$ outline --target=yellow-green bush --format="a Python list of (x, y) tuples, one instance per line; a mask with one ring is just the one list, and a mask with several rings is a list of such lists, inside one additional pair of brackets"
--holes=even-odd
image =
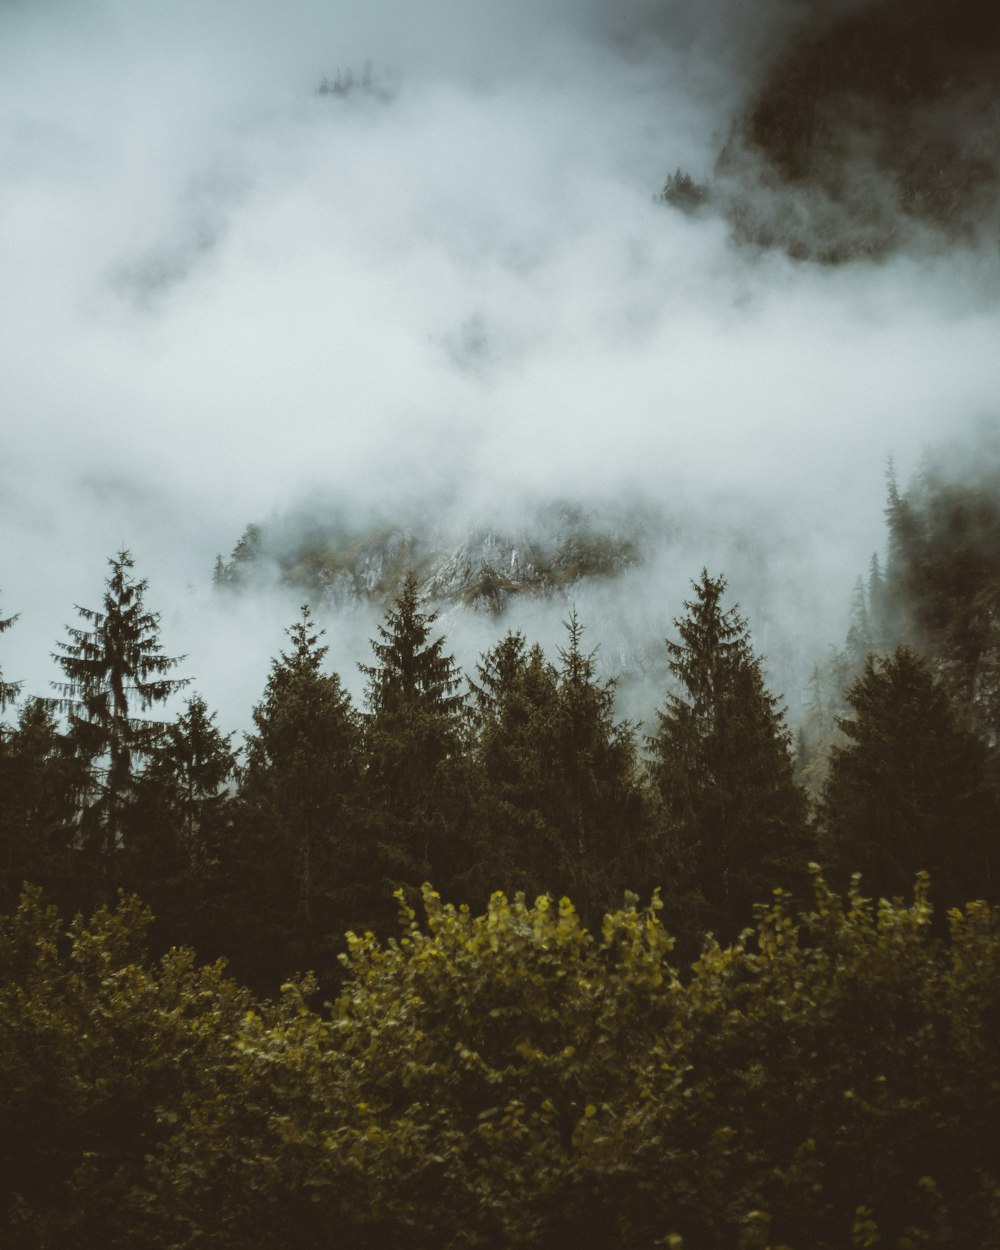
[[(400, 938), (383, 945), (369, 935), (350, 937), (342, 994), (322, 1011), (309, 1006), (310, 983), (289, 984), (277, 1006), (254, 1005), (216, 970), (196, 974), (182, 955), (150, 968), (122, 939), (118, 926), (138, 923), (135, 911), (102, 915), (66, 940), (33, 899), (0, 932), (2, 1107), (15, 1107), (32, 1143), (20, 1169), (5, 1175), (4, 1244), (41, 1248), (101, 1244), (134, 1248), (343, 1247), (349, 1250), (539, 1247), (842, 1250), (849, 1248), (1000, 1245), (1000, 937), (997, 913), (979, 903), (950, 916), (950, 939), (934, 936), (923, 881), (911, 905), (838, 898), (816, 873), (813, 910), (795, 915), (780, 894), (734, 946), (709, 948), (683, 980), (673, 971), (657, 900), (646, 910), (629, 901), (594, 934), (584, 929), (568, 901), (493, 898), (482, 916), (446, 905), (426, 888), (423, 920), (404, 908)], [(98, 1113), (105, 1104), (131, 1113), (120, 1140)]]

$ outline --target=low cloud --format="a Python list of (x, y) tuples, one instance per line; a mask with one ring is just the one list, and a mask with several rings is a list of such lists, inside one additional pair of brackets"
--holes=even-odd
[[(228, 726), (243, 723), (291, 618), (295, 596), (219, 602), (208, 587), (215, 552), (228, 552), (247, 521), (277, 517), (316, 497), (359, 512), (439, 507), (460, 530), (464, 517), (494, 516), (499, 524), (546, 498), (655, 500), (689, 521), (684, 543), (658, 568), (635, 580), (635, 620), (658, 617), (662, 635), (705, 562), (723, 569), (753, 615), (781, 623), (789, 636), (838, 642), (853, 577), (880, 541), (885, 456), (894, 451), (904, 473), (941, 432), (996, 411), (996, 261), (968, 251), (825, 270), (733, 245), (725, 226), (712, 218), (694, 221), (653, 201), (665, 178), (678, 165), (700, 175), (712, 167), (722, 129), (767, 59), (803, 18), (803, 5), (218, 3), (10, 3), (0, 11), (0, 352), (6, 410), (0, 435), (0, 609), (21, 612), (19, 626), (3, 636), (2, 672), (41, 693), (55, 674), (48, 654), (79, 603), (95, 605), (107, 556), (123, 544), (134, 550), (152, 607), (164, 609), (164, 645), (190, 653), (187, 669)], [(373, 621), (363, 612), (328, 624), (340, 667), (363, 659)], [(373, 89), (316, 94), (323, 77), (349, 73)], [(472, 651), (489, 629), (444, 622)], [(525, 625), (559, 639), (558, 609)], [(588, 637), (599, 644), (604, 617), (597, 590)], [(780, 653), (777, 625), (762, 625), (767, 650)]]

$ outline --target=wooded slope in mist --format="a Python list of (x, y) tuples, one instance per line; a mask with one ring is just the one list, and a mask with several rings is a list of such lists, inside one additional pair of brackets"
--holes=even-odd
[[(112, 557), (100, 608), (84, 608), (55, 655), (62, 679), (51, 699), (25, 698), (0, 740), (0, 1234), (14, 1250), (220, 1246), (556, 1246), (791, 1247), (990, 1245), (999, 1235), (996, 1125), (1000, 1122), (998, 839), (1000, 492), (987, 458), (937, 457), (906, 491), (889, 477), (889, 557), (858, 584), (847, 643), (814, 678), (815, 700), (796, 742), (723, 579), (702, 571), (666, 643), (671, 682), (646, 733), (614, 718), (614, 683), (599, 679), (575, 615), (556, 658), (509, 632), (463, 676), (407, 576), (363, 662), (365, 704), (353, 706), (305, 607), (271, 669), (240, 753), (196, 694), (173, 721), (156, 721), (156, 709), (185, 683), (127, 551)], [(197, 961), (224, 955), (236, 976)]]

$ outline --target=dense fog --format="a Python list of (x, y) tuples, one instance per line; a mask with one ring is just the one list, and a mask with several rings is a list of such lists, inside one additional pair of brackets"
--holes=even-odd
[[(433, 509), (457, 532), (474, 519), (510, 525), (538, 500), (651, 501), (684, 519), (683, 533), (664, 558), (617, 589), (582, 593), (580, 610), (594, 644), (627, 598), (637, 634), (664, 634), (702, 564), (728, 575), (793, 705), (810, 653), (841, 641), (852, 582), (883, 539), (884, 462), (893, 453), (905, 479), (927, 444), (995, 414), (1000, 368), (996, 257), (957, 247), (825, 268), (738, 246), (717, 216), (688, 217), (656, 201), (668, 174), (680, 167), (707, 177), (738, 109), (790, 38), (849, 6), (580, 0), (401, 3), (396, 0), (222, 0), (155, 5), (144, 0), (9, 0), (0, 6), (0, 355), (4, 401), (0, 441), (0, 609), (21, 619), (3, 639), (2, 674), (41, 694), (55, 674), (49, 654), (79, 604), (98, 606), (107, 555), (126, 545), (150, 583), (148, 605), (163, 612), (163, 639), (227, 726), (244, 724), (298, 600), (293, 592), (220, 600), (210, 588), (214, 555), (229, 552), (246, 523), (333, 501), (362, 515)], [(376, 613), (364, 610), (327, 622), (332, 660), (354, 688)], [(446, 620), (463, 662), (493, 638), (495, 622)], [(520, 617), (548, 646), (558, 641), (561, 607)]]

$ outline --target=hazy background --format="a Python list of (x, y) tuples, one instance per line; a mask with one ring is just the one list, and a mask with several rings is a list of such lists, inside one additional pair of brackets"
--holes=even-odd
[[(701, 564), (728, 574), (792, 704), (807, 655), (842, 640), (851, 584), (881, 540), (885, 457), (894, 452), (905, 479), (926, 443), (997, 411), (1000, 326), (995, 262), (966, 252), (823, 269), (735, 249), (719, 221), (694, 221), (653, 202), (672, 169), (708, 174), (736, 109), (791, 32), (848, 4), (571, 0), (267, 0), (5, 0), (0, 12), (0, 610), (22, 616), (0, 645), (3, 676), (42, 694), (56, 671), (49, 655), (79, 603), (98, 607), (108, 555), (125, 544), (150, 582), (148, 605), (163, 612), (163, 640), (229, 728), (244, 724), (295, 609), (295, 597), (213, 598), (209, 581), (216, 552), (228, 553), (245, 525), (317, 497), (360, 509), (426, 500), (461, 530), (466, 517), (518, 518), (526, 500), (651, 498), (688, 519), (678, 548), (656, 569), (580, 599), (591, 642), (627, 599), (630, 630), (665, 634)], [(353, 687), (374, 621), (363, 611), (328, 623), (331, 658)], [(497, 632), (489, 620), (445, 622), (465, 662)], [(321, 79), (366, 72), (374, 89), (339, 97), (315, 93)], [(551, 646), (562, 615), (531, 608), (522, 621)]]

